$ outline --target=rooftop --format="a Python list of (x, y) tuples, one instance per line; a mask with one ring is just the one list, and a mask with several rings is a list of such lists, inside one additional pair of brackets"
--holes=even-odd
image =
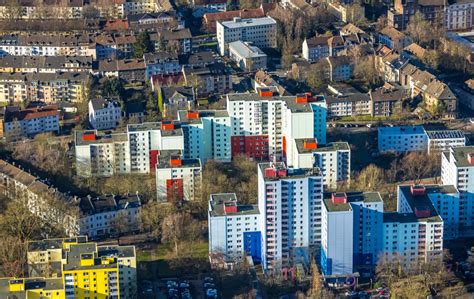
[(240, 94), (228, 94), (226, 98), (230, 101), (285, 101), (286, 105), (292, 112), (297, 113), (311, 112), (312, 110), (310, 103), (296, 103), (296, 96), (280, 96), (262, 97), (255, 93), (242, 93)]
[(451, 148), (450, 150), (455, 160), (455, 165), (458, 167), (470, 167), (474, 166), (474, 164), (471, 164), (468, 158), (469, 155), (473, 155), (474, 153), (474, 146), (467, 146), (463, 147), (459, 147)]
[(424, 216), (417, 217), (418, 221), (437, 222), (442, 221), (441, 217), (438, 214), (433, 206), (429, 196), (433, 194), (440, 193), (447, 194), (458, 193), (457, 189), (453, 186), (431, 185), (424, 185), (425, 191), (423, 194), (415, 195), (411, 192), (412, 185), (403, 185), (398, 187), (400, 192), (402, 192), (414, 214), (416, 208), (421, 208), (429, 210), (429, 216), (424, 217)]
[(420, 126), (400, 126), (388, 127), (390, 126), (384, 127), (380, 127), (378, 128), (378, 132), (379, 136), (382, 135), (402, 135), (421, 134), (425, 134), (425, 130), (424, 130), (423, 126), (419, 125)]
[[(209, 212), (211, 216), (216, 217), (214, 216), (237, 215), (246, 215), (259, 214), (258, 205), (239, 205), (236, 197), (235, 193), (221, 193), (219, 194), (211, 194), (210, 206), (210, 210)], [(233, 209), (226, 209), (226, 205), (235, 207)]]
[(214, 118), (229, 117), (228, 111), (224, 110), (201, 110), (191, 111), (181, 110), (179, 111), (178, 112), (178, 118), (181, 122), (189, 124), (201, 124), (202, 122), (202, 118), (208, 118), (212, 117)]
[(241, 41), (237, 41), (229, 43), (229, 50), (236, 52), (242, 57), (248, 58), (255, 57), (259, 57), (266, 56), (266, 54), (261, 50), (257, 47)]
[(379, 202), (383, 202), (379, 192), (348, 192), (344, 194), (347, 196), (347, 203), (339, 203), (335, 204), (332, 199), (333, 193), (324, 193), (323, 197), (323, 201), (326, 207), (329, 212), (335, 212), (348, 211), (352, 210), (351, 203), (357, 202), (372, 203)]
[(294, 139), (297, 147), (298, 153), (305, 153), (324, 152), (346, 150), (350, 151), (350, 147), (348, 143), (346, 142), (335, 142), (326, 144), (321, 146), (322, 145), (317, 144), (317, 148), (311, 148), (305, 147), (305, 141), (307, 141), (307, 139), (302, 138), (304, 139)]
[(465, 138), (465, 134), (463, 131), (459, 130), (426, 130), (426, 134), (427, 134), (429, 139), (444, 139), (461, 138)]
[(97, 197), (93, 197), (89, 196), (81, 198), (79, 206), (83, 214), (90, 215), (111, 211), (115, 211), (125, 209), (136, 208), (140, 206), (141, 202), (140, 198), (138, 194), (134, 194), (116, 195), (111, 194), (109, 195), (104, 195)]
[(125, 246), (111, 245), (107, 245), (105, 246), (99, 246), (97, 247), (98, 253), (98, 257), (117, 257), (119, 258), (134, 257), (136, 256), (135, 247), (133, 246)]
[[(157, 169), (180, 168), (201, 168), (201, 164), (200, 159), (182, 159), (182, 150), (165, 150), (161, 151), (158, 157), (158, 161), (156, 167)], [(171, 162), (171, 160), (179, 160), (179, 164)]]
[(269, 25), (275, 25), (275, 27), (277, 23), (273, 18), (269, 17), (257, 18), (242, 19), (238, 17), (237, 17), (230, 21), (217, 21), (223, 26), (227, 28), (232, 29), (246, 27), (260, 26)]
[(81, 146), (93, 144), (100, 144), (118, 142), (128, 142), (128, 137), (126, 133), (116, 133), (112, 134), (100, 133), (99, 135), (97, 131), (75, 131), (75, 146)]
[(321, 176), (321, 170), (318, 168), (309, 168), (305, 169), (289, 168), (286, 167), (285, 163), (281, 162), (275, 163), (258, 163), (259, 171), (264, 176), (264, 180), (269, 181), (282, 180), (289, 179), (287, 180), (304, 178), (308, 177)]
[(49, 250), (54, 249), (63, 249), (63, 244), (66, 243), (86, 243), (87, 241), (87, 236), (79, 236), (77, 237), (67, 238), (51, 239), (47, 239), (36, 241), (29, 241), (28, 244), (28, 252), (41, 251)]

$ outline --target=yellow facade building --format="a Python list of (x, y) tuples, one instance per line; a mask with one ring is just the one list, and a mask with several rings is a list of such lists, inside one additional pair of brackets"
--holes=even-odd
[(100, 246), (92, 242), (88, 242), (87, 237), (81, 236), (72, 238), (52, 239), (29, 242), (27, 255), (28, 269), (29, 276), (39, 278), (6, 278), (0, 279), (0, 298), (11, 298), (66, 299), (132, 299), (137, 298), (136, 287), (136, 254), (134, 246), (118, 246), (114, 245)]

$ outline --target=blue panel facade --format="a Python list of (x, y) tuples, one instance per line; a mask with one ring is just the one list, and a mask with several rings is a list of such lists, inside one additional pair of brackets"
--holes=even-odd
[(262, 252), (261, 245), (262, 241), (261, 240), (261, 232), (257, 231), (258, 232), (245, 232), (243, 233), (244, 243), (244, 249), (247, 255), (250, 255), (255, 263), (260, 263), (262, 259), (261, 256)]
[(332, 275), (332, 259), (328, 258), (327, 259), (327, 255), (323, 247), (321, 247), (321, 269), (324, 275)]

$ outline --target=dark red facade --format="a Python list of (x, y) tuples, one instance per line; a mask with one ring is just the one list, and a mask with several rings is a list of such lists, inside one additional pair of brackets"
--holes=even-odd
[(155, 170), (157, 162), (158, 162), (158, 158), (159, 152), (158, 150), (151, 150), (149, 153), (150, 168), (151, 170)]
[(167, 197), (168, 201), (182, 200), (184, 198), (183, 185), (183, 180), (181, 179), (170, 179), (166, 180), (166, 185)]
[(267, 135), (259, 135), (255, 136), (231, 136), (231, 149), (232, 157), (239, 155), (245, 155), (256, 160), (269, 160), (269, 144)]

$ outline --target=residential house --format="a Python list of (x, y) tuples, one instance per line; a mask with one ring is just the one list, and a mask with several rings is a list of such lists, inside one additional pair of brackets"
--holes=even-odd
[(328, 63), (329, 77), (329, 81), (345, 81), (349, 80), (352, 76), (353, 72), (353, 66), (350, 57), (346, 56), (337, 56), (335, 57), (327, 57), (326, 59)]
[(227, 10), (227, 0), (192, 0), (193, 16), (197, 18), (199, 18), (203, 17), (203, 15), (207, 13), (224, 12)]
[(170, 117), (175, 118), (177, 111), (182, 110), (193, 110), (195, 107), (195, 96), (193, 87), (181, 86), (163, 86), (158, 89), (158, 96), (159, 108), (162, 113), (164, 117)]
[(369, 95), (371, 99), (372, 107), (372, 116), (379, 117), (387, 117), (399, 115), (402, 111), (403, 106), (403, 102), (409, 98), (409, 92), (396, 83), (385, 83), (382, 87), (369, 91)]
[(146, 80), (146, 68), (144, 59), (125, 59), (123, 60), (105, 60), (99, 61), (98, 71), (102, 76), (111, 77), (117, 77), (124, 80), (129, 82), (133, 82), (137, 81), (142, 82)]
[(330, 56), (338, 56), (338, 54), (346, 48), (346, 45), (343, 37), (339, 36), (333, 36), (328, 39), (328, 43)]
[(144, 122), (145, 118), (145, 107), (142, 101), (130, 101), (125, 104), (125, 114), (127, 118), (129, 123), (140, 123)]
[(144, 55), (144, 60), (146, 68), (146, 80), (150, 79), (152, 75), (161, 75), (176, 74), (181, 71), (181, 67), (179, 63), (178, 56), (176, 53), (170, 52), (166, 52), (162, 51), (164, 52), (146, 53)]
[(334, 83), (327, 86), (327, 95), (325, 95), (327, 106), (327, 111), (328, 117), (358, 116), (363, 115), (372, 115), (372, 106), (369, 94), (360, 91), (350, 85), (342, 83)]
[(183, 54), (191, 52), (192, 44), (192, 36), (189, 28), (180, 29), (164, 30), (158, 32), (150, 34), (150, 39), (154, 44), (154, 48), (160, 50), (171, 50), (175, 51), (179, 54)]
[(447, 30), (453, 31), (460, 30), (472, 30), (474, 27), (474, 3), (469, 0), (459, 0), (452, 3), (446, 5), (444, 13), (445, 19), (445, 23)]
[(330, 37), (322, 36), (317, 36), (312, 38), (304, 40), (302, 47), (302, 57), (309, 61), (313, 62), (325, 57), (331, 56), (328, 41)]
[(119, 102), (115, 100), (109, 99), (97, 98), (89, 101), (89, 122), (93, 129), (99, 130), (112, 129), (116, 128), (119, 124), (122, 118), (122, 109)]
[(183, 72), (184, 78), (187, 86), (192, 86), (196, 88), (197, 94), (202, 95), (208, 95), (218, 93), (222, 94), (228, 92), (232, 89), (232, 76), (228, 68), (222, 63), (215, 63), (205, 67), (184, 67)]
[(115, 195), (111, 194), (97, 197), (88, 196), (80, 199), (79, 207), (81, 212), (79, 223), (81, 235), (86, 235), (91, 238), (97, 238), (113, 236), (119, 236), (122, 234), (139, 231), (139, 214), (141, 205), (141, 201), (138, 194)]
[(400, 51), (411, 44), (412, 42), (411, 38), (399, 31), (393, 27), (389, 26), (387, 26), (379, 32), (379, 43), (386, 45), (388, 47), (393, 50)]

